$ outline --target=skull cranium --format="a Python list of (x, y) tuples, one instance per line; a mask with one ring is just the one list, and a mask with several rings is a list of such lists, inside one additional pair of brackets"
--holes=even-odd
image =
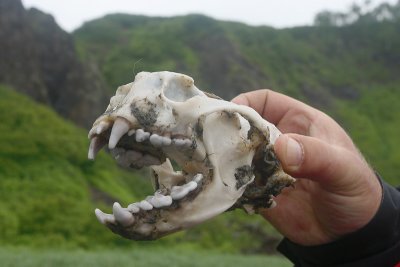
[[(195, 87), (193, 79), (183, 74), (168, 72), (140, 72), (136, 77), (134, 82), (118, 88), (107, 109), (95, 122), (89, 134), (91, 140), (88, 158), (93, 159), (98, 151), (107, 144), (111, 152), (119, 164), (125, 167), (138, 168), (149, 166), (153, 169), (155, 193), (142, 201), (130, 204), (127, 208), (123, 208), (116, 202), (113, 207), (113, 214), (106, 214), (97, 209), (96, 214), (99, 220), (114, 232), (131, 239), (138, 240), (156, 239), (163, 236), (198, 224), (227, 210), (241, 207), (248, 212), (255, 212), (260, 208), (270, 207), (274, 204), (273, 197), (280, 193), (282, 189), (293, 184), (295, 180), (283, 172), (281, 166), (274, 153), (273, 145), (280, 133), (275, 126), (263, 119), (251, 108), (237, 105), (201, 91)], [(181, 167), (182, 171), (174, 171), (171, 160)]]

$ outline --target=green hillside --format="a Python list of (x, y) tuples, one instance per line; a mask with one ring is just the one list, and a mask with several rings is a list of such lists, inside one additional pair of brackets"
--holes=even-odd
[(95, 206), (103, 206), (117, 200), (126, 203), (139, 194), (134, 187), (130, 187), (128, 183), (131, 175), (120, 170), (116, 167), (113, 161), (102, 153), (96, 162), (89, 162), (86, 157), (88, 142), (86, 138), (86, 132), (61, 118), (47, 107), (35, 103), (26, 97), (18, 94), (5, 87), (0, 87), (0, 239), (0, 243), (24, 245), (93, 246), (100, 242), (116, 243), (121, 241), (106, 233), (96, 220), (94, 213)]

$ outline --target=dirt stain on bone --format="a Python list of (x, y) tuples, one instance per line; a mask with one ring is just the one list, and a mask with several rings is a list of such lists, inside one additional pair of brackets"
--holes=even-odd
[(134, 102), (130, 105), (131, 113), (138, 121), (140, 125), (146, 128), (151, 127), (157, 120), (159, 114), (158, 113), (156, 109), (156, 104), (150, 102), (146, 99), (143, 100)]

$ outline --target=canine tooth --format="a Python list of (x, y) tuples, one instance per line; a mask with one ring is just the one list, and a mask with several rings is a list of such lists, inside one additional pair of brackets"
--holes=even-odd
[(140, 210), (139, 205), (138, 207), (138, 203), (131, 203), (133, 204), (129, 204), (127, 208), (130, 212), (134, 213), (138, 213)]
[(136, 131), (135, 129), (132, 129), (128, 131), (128, 136), (132, 136)]
[(113, 206), (113, 213), (116, 220), (117, 221), (124, 226), (128, 226), (132, 224), (135, 220), (132, 214), (127, 210), (121, 207), (121, 205), (117, 202), (115, 202)]
[(107, 141), (103, 138), (99, 137), (93, 137), (91, 140), (88, 153), (88, 159), (93, 160), (94, 160), (98, 152), (105, 146), (106, 142)]
[(166, 196), (163, 195), (158, 193), (155, 193), (155, 195), (150, 197), (148, 201), (154, 206), (152, 207), (159, 208), (167, 206), (170, 206), (172, 203), (172, 197), (168, 195)]
[(98, 134), (98, 135), (102, 133), (107, 130), (110, 127), (110, 123), (109, 122), (101, 121), (97, 127), (96, 128), (96, 134)]
[(104, 224), (105, 226), (108, 222), (109, 223), (115, 224), (115, 219), (113, 215), (112, 214), (108, 214), (103, 212), (99, 209), (95, 209), (95, 212), (96, 216), (100, 223)]
[(140, 201), (138, 204), (139, 208), (147, 211), (148, 210), (154, 209), (153, 208), (153, 207), (148, 201), (144, 200)]
[(142, 142), (146, 140), (150, 137), (150, 133), (149, 132), (145, 132), (143, 129), (139, 129), (136, 131), (136, 135), (135, 138), (136, 142)]
[(115, 122), (114, 123), (109, 140), (109, 148), (112, 149), (116, 146), (122, 136), (127, 133), (130, 127), (127, 121), (121, 118), (117, 118)]
[(172, 199), (175, 200), (179, 200), (186, 196), (189, 192), (189, 190), (183, 186), (173, 186), (171, 189), (171, 194), (170, 194)]

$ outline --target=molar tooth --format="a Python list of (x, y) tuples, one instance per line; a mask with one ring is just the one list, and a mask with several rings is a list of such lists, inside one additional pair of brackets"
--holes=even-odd
[(151, 144), (154, 146), (158, 147), (162, 146), (162, 141), (163, 141), (162, 137), (157, 134), (153, 134), (149, 137), (151, 138), (149, 139)]
[(130, 127), (128, 123), (125, 119), (119, 118), (118, 117), (114, 123), (109, 140), (109, 148), (112, 149), (116, 146), (122, 136), (127, 133)]
[(156, 192), (155, 195), (150, 197), (147, 201), (149, 201), (155, 208), (159, 208), (167, 206), (170, 206), (172, 203), (172, 197), (168, 195), (166, 196), (163, 195)]
[(100, 223), (104, 224), (105, 226), (108, 222), (109, 223), (115, 224), (115, 219), (113, 215), (109, 214), (107, 214), (103, 212), (99, 209), (95, 209), (95, 212), (96, 216)]
[(170, 194), (172, 199), (175, 200), (179, 200), (186, 196), (189, 192), (190, 191), (186, 188), (182, 186), (173, 186), (171, 189), (171, 194)]
[(100, 137), (93, 137), (91, 140), (88, 153), (88, 159), (93, 160), (94, 160), (98, 152), (105, 146), (106, 142), (106, 141), (104, 138)]
[(153, 207), (147, 200), (143, 200), (138, 203), (139, 208), (147, 211), (148, 210), (152, 210), (153, 208)]
[(143, 129), (139, 129), (136, 131), (136, 135), (135, 138), (136, 142), (142, 142), (146, 140), (150, 137), (150, 133), (149, 132), (145, 132)]
[(129, 204), (127, 208), (130, 212), (134, 213), (138, 213), (140, 210), (139, 205), (138, 207), (138, 203), (133, 203)]
[(188, 148), (192, 145), (192, 140), (188, 139), (182, 139), (178, 138), (173, 140), (175, 145), (179, 147), (183, 147)]
[(196, 182), (198, 184), (203, 178), (204, 177), (203, 174), (199, 173), (195, 175), (192, 180)]
[(190, 192), (196, 189), (197, 187), (197, 183), (195, 181), (191, 181), (186, 184), (182, 186), (184, 187)]
[(120, 204), (117, 202), (115, 202), (113, 206), (113, 213), (116, 220), (117, 221), (122, 225), (124, 226), (128, 226), (132, 224), (135, 220), (132, 214), (126, 209), (122, 208)]
[(171, 145), (172, 141), (171, 138), (164, 136), (162, 138), (162, 144), (163, 146), (167, 146)]

